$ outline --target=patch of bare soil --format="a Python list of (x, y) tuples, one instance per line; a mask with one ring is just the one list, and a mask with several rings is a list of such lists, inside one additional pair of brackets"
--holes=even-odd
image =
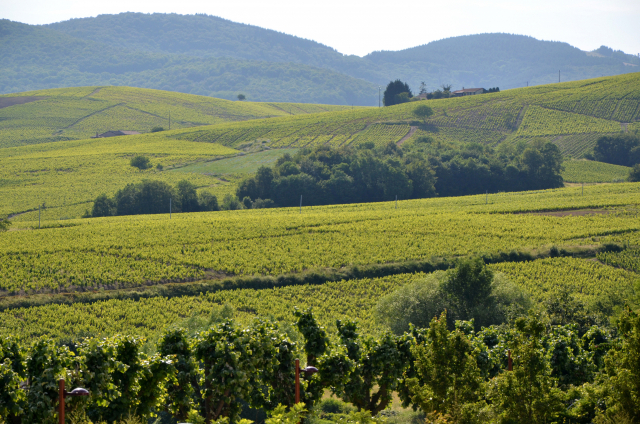
[(397, 142), (397, 145), (399, 146), (401, 145), (415, 133), (418, 128), (417, 126), (410, 126), (410, 130), (402, 139)]
[(49, 97), (46, 96), (22, 96), (18, 97), (0, 97), (0, 109), (3, 108), (27, 103), (45, 99)]
[(611, 210), (599, 209), (583, 209), (581, 210), (574, 210), (552, 211), (546, 211), (538, 212), (540, 211), (524, 212), (526, 213), (539, 215), (560, 217), (567, 216), (576, 216), (599, 215), (605, 215), (611, 213)]

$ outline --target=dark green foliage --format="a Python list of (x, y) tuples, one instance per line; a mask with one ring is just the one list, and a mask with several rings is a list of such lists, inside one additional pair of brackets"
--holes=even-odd
[(409, 337), (405, 336), (396, 337), (387, 333), (377, 339), (360, 337), (357, 332), (356, 322), (343, 323), (337, 321), (338, 334), (341, 342), (347, 349), (347, 357), (354, 364), (346, 383), (334, 386), (334, 393), (361, 410), (369, 411), (374, 416), (387, 407), (392, 399), (392, 393), (396, 390), (398, 382), (403, 376), (404, 371), (411, 359), (411, 342)]
[(217, 197), (206, 191), (203, 191), (198, 194), (198, 201), (201, 211), (218, 211), (219, 209)]
[(141, 170), (144, 170), (152, 167), (151, 163), (148, 157), (140, 155), (137, 155), (132, 158), (130, 162), (131, 166), (136, 167)]
[(640, 162), (640, 138), (634, 135), (622, 133), (618, 135), (604, 136), (598, 139), (594, 148), (594, 156), (595, 160), (608, 163), (625, 166), (634, 166)]
[(186, 331), (182, 329), (173, 329), (166, 332), (162, 337), (158, 346), (158, 351), (161, 355), (173, 358), (174, 364), (176, 371), (176, 377), (173, 381), (168, 381), (167, 386), (168, 399), (167, 406), (172, 416), (181, 421), (185, 421), (189, 412), (194, 406), (195, 387), (197, 387), (196, 374), (197, 365), (193, 356), (193, 351), (190, 342), (186, 336)]
[(114, 199), (102, 194), (96, 198), (91, 214), (94, 217), (118, 215), (129, 215), (146, 214), (169, 213), (171, 207), (171, 212), (175, 213), (182, 212), (214, 211), (220, 210), (217, 199), (214, 195), (204, 191), (197, 193), (196, 188), (193, 184), (185, 180), (179, 181), (175, 189), (163, 181), (144, 180), (135, 184), (129, 184), (115, 194)]
[(95, 199), (91, 214), (92, 217), (98, 217), (111, 216), (116, 214), (116, 204), (114, 199), (110, 198), (105, 194), (101, 194)]
[(220, 205), (221, 210), (238, 210), (243, 208), (243, 204), (239, 201), (237, 197), (227, 193), (223, 199), (221, 206)]
[(255, 177), (248, 177), (241, 182), (236, 191), (237, 198), (273, 199), (276, 206), (298, 206), (302, 195), (303, 205), (315, 205), (390, 201), (395, 199), (422, 198), (438, 195), (453, 196), (490, 192), (528, 190), (560, 187), (564, 185), (560, 173), (562, 169), (562, 156), (555, 144), (535, 141), (529, 145), (496, 149), (478, 144), (468, 144), (461, 146), (445, 146), (429, 142), (410, 145), (407, 153), (393, 142), (374, 150), (369, 149), (333, 148), (326, 146), (319, 146), (313, 149), (301, 149), (295, 156), (285, 155), (276, 162), (273, 168), (261, 167)]
[(640, 181), (640, 164), (635, 164), (631, 170), (630, 169), (629, 175), (627, 181), (632, 182), (636, 182)]
[(405, 83), (398, 79), (391, 82), (390, 81), (385, 90), (382, 101), (385, 106), (392, 106), (397, 104), (404, 103), (408, 102), (413, 95), (407, 83)]
[(145, 180), (135, 184), (129, 184), (115, 194), (116, 211), (116, 215), (129, 215), (146, 214), (169, 213), (170, 201), (173, 212), (180, 212), (180, 203), (172, 199), (177, 199), (173, 188), (165, 182), (149, 180)]
[(177, 195), (176, 201), (179, 206), (180, 204), (180, 210), (183, 212), (196, 212), (201, 210), (196, 191), (196, 187), (191, 183), (185, 180), (179, 181), (176, 187)]
[(433, 115), (433, 111), (429, 106), (422, 104), (416, 107), (413, 111), (414, 116), (421, 119), (426, 123), (426, 119), (431, 116)]
[(159, 132), (164, 131), (164, 128), (160, 126), (155, 126), (157, 127), (154, 127), (149, 131), (153, 133), (154, 132)]

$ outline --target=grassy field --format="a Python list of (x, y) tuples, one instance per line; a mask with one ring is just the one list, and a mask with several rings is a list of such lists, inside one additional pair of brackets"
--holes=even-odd
[[(202, 96), (148, 89), (108, 86), (104, 87), (85, 87), (44, 90), (0, 96), (0, 147), (6, 147), (74, 139), (82, 139), (111, 130), (130, 130), (147, 133), (154, 127), (177, 129), (235, 121), (342, 110), (348, 106), (276, 103), (237, 102)], [(10, 105), (22, 99), (27, 103)]]
[(626, 180), (630, 171), (629, 167), (616, 165), (593, 161), (581, 160), (571, 160), (564, 162), (565, 169), (562, 174), (565, 182), (578, 183), (591, 183), (620, 182)]
[(209, 162), (198, 163), (175, 169), (175, 172), (180, 172), (197, 173), (218, 175), (225, 174), (246, 174), (255, 173), (260, 166), (270, 166), (280, 157), (287, 153), (293, 155), (299, 149), (275, 149), (241, 155), (231, 158), (221, 159)]

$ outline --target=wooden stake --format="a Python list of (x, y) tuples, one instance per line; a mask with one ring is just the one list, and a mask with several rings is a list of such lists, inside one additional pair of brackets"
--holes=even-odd
[(65, 380), (60, 378), (59, 383), (59, 424), (65, 424)]
[(296, 404), (300, 403), (300, 363), (299, 359), (295, 359), (295, 402)]

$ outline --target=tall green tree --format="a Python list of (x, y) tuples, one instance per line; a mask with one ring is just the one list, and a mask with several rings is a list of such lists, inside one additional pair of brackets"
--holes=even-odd
[(559, 422), (561, 415), (565, 413), (565, 409), (562, 392), (557, 388), (557, 381), (552, 376), (552, 370), (549, 362), (546, 358), (542, 338), (545, 331), (544, 325), (538, 317), (532, 316), (520, 318), (516, 321), (517, 336), (511, 343), (513, 362), (513, 372), (506, 371), (497, 376), (490, 382), (489, 397), (497, 423), (517, 423), (526, 424)]
[[(387, 86), (384, 93), (383, 102), (384, 106), (391, 106), (409, 101), (409, 100), (413, 95), (407, 83), (402, 82), (401, 80), (397, 79), (397, 80), (390, 82)], [(404, 93), (407, 94), (404, 96), (400, 96)]]
[(406, 381), (411, 403), (419, 407), (430, 417), (444, 416), (452, 423), (469, 422), (469, 417), (474, 415), (482, 405), (476, 405), (480, 400), (483, 393), (483, 381), (473, 353), (473, 347), (465, 334), (457, 329), (453, 331), (448, 331), (446, 311), (438, 318), (433, 318), (425, 335), (424, 342), (416, 344), (411, 350), (415, 359), (415, 366), (416, 376)]

